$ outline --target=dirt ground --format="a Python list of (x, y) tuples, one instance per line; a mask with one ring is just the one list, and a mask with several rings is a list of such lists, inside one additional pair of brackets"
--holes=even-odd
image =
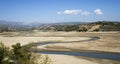
[(46, 45), (46, 48), (51, 49), (49, 48), (54, 49), (55, 49), (55, 46), (58, 50), (59, 48), (72, 49), (70, 50), (75, 49), (79, 50), (78, 51), (82, 50), (86, 50), (101, 51), (112, 52), (116, 52), (120, 53), (120, 33), (77, 33), (78, 35), (76, 36), (80, 35), (78, 36), (97, 36), (101, 38), (98, 40), (92, 41), (78, 42), (73, 42), (65, 43), (61, 43), (50, 45)]
[[(0, 42), (3, 42), (5, 45), (10, 47), (10, 46), (19, 42), (20, 43), (23, 45), (26, 45), (30, 43), (40, 42), (49, 41), (68, 42), (69, 43), (62, 43), (54, 44), (50, 45), (52, 44), (45, 45), (41, 47), (42, 46), (38, 46), (38, 48), (48, 50), (60, 51), (58, 50), (67, 51), (71, 51), (78, 50), (76, 51), (87, 50), (98, 51), (115, 52), (120, 53), (120, 33), (118, 32), (84, 32), (86, 33), (80, 32), (6, 32), (4, 33), (0, 33)], [(73, 63), (78, 64), (103, 64), (112, 62), (110, 60), (106, 61), (102, 61), (103, 63), (98, 62), (91, 60), (86, 59), (81, 57), (79, 58), (74, 57), (74, 56), (58, 55), (49, 55), (49, 57), (53, 60), (53, 64), (75, 64)], [(77, 41), (89, 39), (88, 37), (94, 37), (95, 36), (100, 37), (100, 39), (98, 40), (92, 41), (78, 42), (74, 42), (72, 41)], [(100, 61), (101, 59), (100, 60), (98, 59), (97, 61)], [(63, 60), (66, 59), (68, 60)], [(85, 37), (86, 35), (87, 37)]]

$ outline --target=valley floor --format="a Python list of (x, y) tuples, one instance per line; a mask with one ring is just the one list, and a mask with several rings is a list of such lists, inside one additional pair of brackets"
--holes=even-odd
[[(86, 33), (78, 32), (35, 32), (31, 33), (27, 32), (8, 32), (6, 33), (0, 33), (0, 42), (2, 42), (7, 46), (9, 47), (14, 44), (19, 42), (20, 43), (23, 45), (26, 45), (30, 43), (41, 42), (68, 42), (66, 43), (49, 44), (48, 45), (38, 46), (38, 48), (40, 48), (42, 50), (59, 51), (83, 51), (87, 50), (92, 51), (98, 51), (111, 52), (115, 52), (120, 53), (120, 33), (118, 32), (84, 32)], [(95, 61), (92, 61), (96, 59), (89, 60), (81, 57), (77, 58), (79, 57), (77, 57), (65, 55), (61, 55), (49, 54), (48, 56), (52, 59), (53, 63), (54, 64), (75, 64), (73, 63), (78, 64), (100, 64), (111, 63), (115, 61), (109, 60), (105, 60), (99, 59)], [(100, 37), (100, 39), (98, 40), (92, 41), (78, 42), (81, 40), (85, 40), (90, 38), (88, 37), (95, 37), (93, 36)], [(102, 60), (102, 63), (98, 61)]]

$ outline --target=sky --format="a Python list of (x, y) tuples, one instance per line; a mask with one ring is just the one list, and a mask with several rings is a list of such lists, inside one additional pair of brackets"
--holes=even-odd
[(109, 21), (120, 21), (120, 0), (0, 0), (0, 20), (9, 21), (25, 22), (30, 23), (28, 22), (32, 22), (49, 23), (66, 22), (90, 22), (106, 20)]

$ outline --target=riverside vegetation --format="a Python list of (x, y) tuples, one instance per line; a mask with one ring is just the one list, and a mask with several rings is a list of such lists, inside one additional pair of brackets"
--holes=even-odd
[[(42, 56), (40, 55), (35, 54), (29, 51), (31, 50), (29, 48), (31, 47), (27, 46), (21, 46), (20, 43), (15, 44), (17, 45), (12, 45), (12, 49), (10, 49), (7, 47), (3, 45), (5, 44), (1, 43), (0, 44), (0, 64), (38, 64), (38, 61), (40, 63), (39, 64), (50, 64), (51, 63), (49, 58), (47, 55), (43, 58), (44, 57), (40, 57)], [(39, 61), (37, 59), (40, 58), (40, 60)]]

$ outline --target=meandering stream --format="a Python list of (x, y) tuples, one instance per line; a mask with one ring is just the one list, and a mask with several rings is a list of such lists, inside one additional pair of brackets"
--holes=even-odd
[[(54, 52), (53, 51), (51, 52), (49, 51), (48, 53), (47, 51), (39, 51), (35, 53), (43, 53), (43, 54), (59, 54), (59, 55), (84, 56), (84, 57), (91, 57), (91, 58), (103, 58), (104, 59), (118, 60), (118, 61), (120, 60), (120, 54), (119, 53), (98, 53), (99, 52), (95, 53), (95, 52), (74, 52), (74, 51), (69, 51), (69, 52), (68, 51), (60, 51), (58, 52), (58, 51), (54, 51)], [(100, 37), (89, 37), (90, 39), (87, 40), (74, 41), (74, 42), (85, 42), (85, 41), (93, 41), (93, 40), (97, 40), (100, 39)], [(56, 43), (61, 43), (61, 42), (43, 42), (43, 43), (39, 43), (39, 44), (37, 44), (37, 46), (41, 46), (41, 45), (47, 45), (47, 44), (56, 44)], [(64, 42), (64, 43), (68, 43), (68, 42)], [(63, 43), (63, 42), (62, 42)]]

